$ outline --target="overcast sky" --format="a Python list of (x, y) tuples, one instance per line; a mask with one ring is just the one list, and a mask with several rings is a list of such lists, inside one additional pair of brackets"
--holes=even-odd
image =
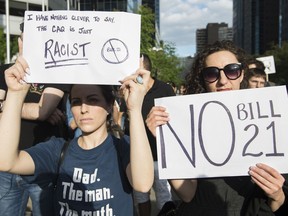
[(196, 48), (196, 29), (205, 28), (208, 23), (219, 23), (223, 22), (228, 23), (228, 27), (232, 27), (232, 15), (233, 13), (232, 8), (233, 4), (233, 0), (160, 0), (160, 27), (161, 39), (167, 42), (171, 42), (175, 44), (177, 51), (176, 51), (178, 56), (183, 57), (190, 56), (188, 55), (194, 56)]

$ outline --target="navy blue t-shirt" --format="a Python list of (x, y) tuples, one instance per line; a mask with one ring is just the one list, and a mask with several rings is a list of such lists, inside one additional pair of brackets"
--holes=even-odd
[[(116, 216), (129, 215), (133, 215), (133, 210), (132, 189), (127, 178), (125, 170), (130, 160), (130, 148), (128, 139), (118, 139), (109, 135), (102, 144), (90, 150), (85, 150), (80, 147), (77, 142), (77, 137), (70, 142), (68, 149), (66, 150), (64, 159), (60, 167), (56, 190), (55, 213), (57, 215), (112, 215)], [(34, 161), (35, 165), (35, 176), (45, 176), (53, 178), (57, 177), (57, 171), (61, 150), (65, 142), (64, 139), (52, 137), (49, 141), (38, 144), (31, 148), (25, 150), (30, 154)]]

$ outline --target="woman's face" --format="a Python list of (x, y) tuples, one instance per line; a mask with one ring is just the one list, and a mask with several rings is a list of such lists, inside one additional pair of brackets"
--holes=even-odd
[[(219, 79), (218, 79), (214, 82), (210, 83), (205, 81), (205, 87), (207, 92), (227, 91), (228, 90), (236, 90), (240, 89), (240, 83), (242, 82), (243, 78), (243, 69), (239, 78), (238, 78), (234, 80), (228, 79), (223, 70), (221, 70), (220, 73)], [(225, 67), (226, 65), (235, 63), (239, 63), (239, 62), (234, 54), (228, 51), (219, 51), (209, 55), (206, 59), (206, 67), (216, 67), (221, 69)]]
[(87, 133), (92, 133), (97, 130), (101, 128), (106, 130), (106, 119), (109, 112), (109, 106), (103, 95), (100, 87), (96, 85), (74, 85), (71, 91), (71, 110), (75, 121), (77, 125), (81, 130), (84, 134)]

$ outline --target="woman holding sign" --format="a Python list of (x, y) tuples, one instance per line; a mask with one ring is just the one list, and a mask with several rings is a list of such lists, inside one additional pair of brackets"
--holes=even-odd
[[(28, 64), (23, 57), (19, 56), (15, 64), (4, 72), (8, 90), (7, 97), (0, 124), (0, 170), (23, 175), (33, 175), (44, 178), (51, 178), (56, 182), (55, 195), (55, 215), (133, 215), (133, 208), (132, 189), (143, 192), (149, 191), (153, 182), (153, 160), (141, 113), (142, 102), (147, 90), (147, 84), (151, 72), (139, 68), (136, 73), (126, 78), (121, 82), (128, 110), (130, 122), (130, 141), (125, 137), (118, 139), (108, 132), (107, 121), (110, 117), (114, 101), (114, 97), (110, 86), (96, 85), (73, 85), (70, 93), (71, 109), (77, 125), (82, 130), (82, 136), (71, 140), (67, 146), (64, 139), (53, 137), (49, 140), (26, 150), (18, 151), (20, 130), (21, 110), (23, 102), (30, 85), (25, 82), (25, 76), (29, 76)], [(136, 76), (143, 76), (141, 80), (137, 82)]]
[[(210, 178), (192, 179), (184, 179), (170, 180), (170, 183), (183, 201), (178, 208), (178, 215), (212, 216), (219, 215), (223, 216), (228, 215), (282, 215), (287, 214), (287, 202), (286, 204), (287, 188), (284, 184), (285, 179), (278, 171), (267, 165), (259, 163), (246, 169), (250, 176)], [(197, 55), (190, 72), (186, 78), (186, 94), (227, 91), (240, 89), (240, 85), (243, 79), (244, 72), (247, 68), (245, 52), (237, 47), (230, 41), (221, 41), (209, 46)], [(156, 127), (164, 124), (169, 121), (169, 117), (164, 108), (159, 106), (152, 108), (146, 120), (146, 123), (153, 134), (156, 135)], [(220, 147), (222, 143), (214, 143)]]

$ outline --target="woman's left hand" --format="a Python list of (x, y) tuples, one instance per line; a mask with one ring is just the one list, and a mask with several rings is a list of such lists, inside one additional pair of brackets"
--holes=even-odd
[(249, 168), (249, 173), (252, 179), (265, 193), (269, 199), (269, 204), (273, 211), (275, 211), (284, 203), (285, 199), (285, 195), (282, 188), (285, 181), (284, 177), (276, 170), (273, 168), (269, 166), (262, 163), (259, 163), (255, 165), (257, 166), (253, 166)]
[[(122, 84), (121, 88), (123, 91), (124, 97), (127, 107), (129, 111), (136, 109), (141, 109), (143, 101), (144, 98), (148, 90), (148, 85), (150, 77), (150, 71), (144, 69), (143, 67), (143, 63), (144, 62), (140, 61), (140, 68), (133, 74), (125, 78), (125, 79), (119, 82)], [(140, 81), (143, 80), (143, 82), (142, 83), (137, 80), (138, 75), (140, 77)]]

